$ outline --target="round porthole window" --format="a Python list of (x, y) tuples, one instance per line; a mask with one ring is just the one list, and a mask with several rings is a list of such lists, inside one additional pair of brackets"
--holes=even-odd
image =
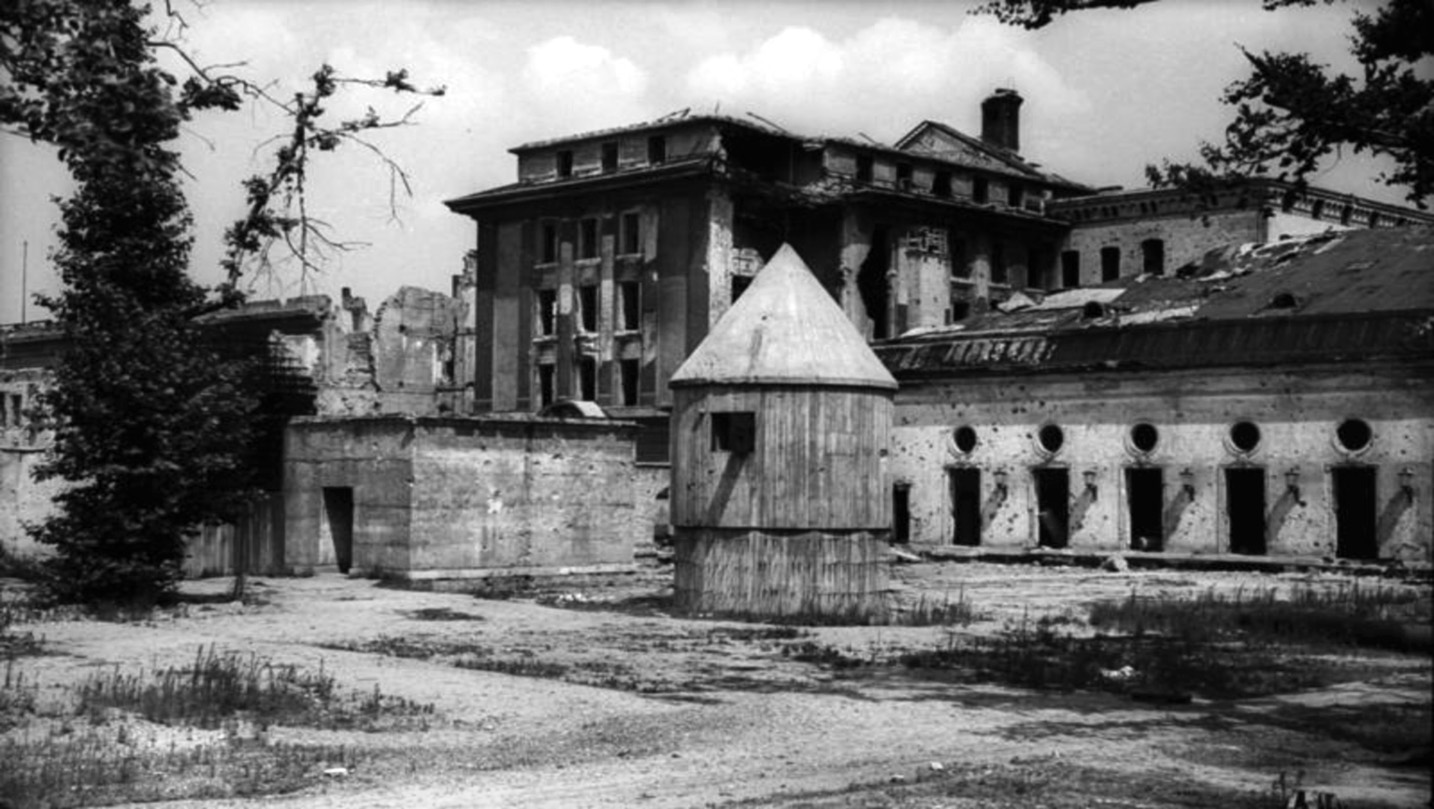
[(1347, 452), (1358, 453), (1368, 448), (1372, 440), (1372, 429), (1368, 423), (1360, 419), (1347, 419), (1338, 425), (1336, 429), (1336, 437), (1339, 447)]
[(1159, 431), (1154, 425), (1147, 422), (1141, 422), (1132, 426), (1129, 435), (1131, 447), (1140, 454), (1148, 454), (1154, 451), (1159, 442)]
[(1261, 439), (1261, 431), (1257, 425), (1249, 421), (1239, 421), (1232, 425), (1229, 432), (1229, 439), (1231, 447), (1238, 452), (1247, 454), (1252, 452), (1259, 446)]
[(1061, 449), (1064, 443), (1064, 432), (1058, 425), (1048, 424), (1041, 427), (1037, 435), (1037, 442), (1040, 449), (1049, 454), (1054, 455)]
[(957, 451), (962, 454), (969, 454), (974, 450), (977, 444), (977, 438), (976, 431), (968, 425), (963, 425), (954, 430), (952, 438), (953, 444)]

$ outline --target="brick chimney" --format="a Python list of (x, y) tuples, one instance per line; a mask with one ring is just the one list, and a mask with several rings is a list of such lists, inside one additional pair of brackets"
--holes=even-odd
[(982, 102), (982, 126), (981, 139), (987, 143), (1015, 152), (1019, 152), (1019, 109), (1024, 99), (1013, 89), (1001, 88), (996, 90)]

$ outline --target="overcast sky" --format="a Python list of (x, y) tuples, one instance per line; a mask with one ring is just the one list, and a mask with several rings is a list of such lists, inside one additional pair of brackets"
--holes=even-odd
[[(446, 291), (475, 235), (471, 221), (448, 212), (441, 201), (515, 180), (515, 161), (507, 148), (532, 140), (643, 121), (685, 108), (742, 117), (750, 111), (800, 134), (864, 135), (889, 144), (925, 118), (979, 135), (979, 101), (997, 87), (1015, 87), (1022, 95), (1022, 154), (1059, 174), (1092, 185), (1141, 186), (1146, 163), (1192, 158), (1201, 139), (1218, 140), (1230, 113), (1219, 101), (1223, 87), (1249, 73), (1238, 48), (1307, 51), (1333, 66), (1350, 69), (1348, 18), (1360, 2), (1263, 12), (1258, 0), (1167, 0), (1132, 11), (1091, 12), (1063, 17), (1041, 32), (1028, 32), (968, 14), (974, 2), (641, 2), (400, 2), (207, 0), (202, 10), (189, 10), (188, 48), (204, 63), (247, 61), (246, 74), (289, 95), (324, 61), (347, 75), (376, 76), (406, 66), (418, 85), (447, 85), (447, 96), (428, 100), (411, 127), (379, 133), (373, 140), (412, 174), (413, 194), (391, 218), (385, 169), (362, 149), (322, 157), (312, 165), (311, 211), (332, 225), (335, 237), (371, 245), (339, 256), (303, 290), (293, 267), (253, 291), (261, 299), (351, 287), (374, 307), (403, 283)], [(203, 282), (217, 281), (221, 231), (243, 211), (239, 180), (270, 165), (263, 141), (284, 129), (284, 119), (261, 109), (208, 115), (190, 124), (183, 146), (197, 228), (192, 268)], [(65, 173), (51, 153), (11, 136), (0, 136), (0, 323), (19, 320), (23, 245), (27, 242), (29, 292), (57, 287), (46, 253), (54, 246), (55, 194), (65, 194)], [(1403, 195), (1373, 182), (1377, 166), (1347, 156), (1313, 182), (1393, 203)], [(407, 109), (409, 98), (356, 91), (330, 108), (336, 115), (373, 106), (392, 115)], [(29, 320), (46, 316), (31, 303)]]

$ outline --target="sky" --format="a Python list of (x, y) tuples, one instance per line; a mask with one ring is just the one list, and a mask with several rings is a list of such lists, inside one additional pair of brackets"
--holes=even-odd
[[(1028, 32), (970, 12), (976, 2), (733, 0), (721, 2), (607, 2), (412, 0), (367, 3), (354, 0), (205, 0), (201, 6), (178, 4), (186, 16), (185, 47), (201, 64), (246, 63), (235, 70), (284, 97), (305, 88), (307, 75), (326, 62), (344, 76), (377, 77), (402, 66), (419, 86), (446, 85), (446, 96), (426, 100), (408, 126), (376, 132), (370, 140), (408, 173), (413, 193), (390, 206), (390, 176), (374, 154), (349, 146), (311, 164), (310, 213), (328, 224), (334, 239), (366, 245), (333, 255), (320, 274), (304, 274), (291, 264), (250, 283), (256, 299), (353, 290), (374, 308), (403, 284), (447, 291), (476, 235), (472, 220), (449, 212), (442, 201), (516, 180), (516, 160), (507, 150), (521, 143), (653, 119), (677, 110), (745, 117), (751, 112), (801, 135), (865, 136), (889, 144), (927, 118), (979, 135), (979, 101), (1000, 86), (1022, 94), (1022, 156), (1073, 180), (1096, 186), (1141, 187), (1146, 164), (1194, 158), (1201, 140), (1219, 141), (1231, 111), (1219, 102), (1223, 88), (1249, 74), (1239, 49), (1310, 52), (1320, 62), (1351, 71), (1348, 19), (1363, 1), (1264, 12), (1257, 0), (1165, 0), (1130, 11), (1096, 11), (1067, 15), (1041, 31)], [(285, 118), (259, 105), (237, 113), (205, 113), (188, 124), (182, 142), (188, 197), (196, 219), (191, 271), (203, 283), (218, 282), (222, 231), (243, 213), (242, 178), (266, 171)], [(55, 245), (56, 197), (67, 193), (67, 176), (52, 151), (9, 134), (0, 139), (0, 324), (20, 321), (22, 292), (55, 292), (59, 283), (47, 257)], [(1316, 184), (1397, 204), (1403, 194), (1374, 181), (1379, 165), (1347, 154), (1311, 180)], [(390, 118), (404, 114), (414, 98), (360, 88), (328, 106), (335, 120), (371, 107)], [(28, 321), (47, 317), (31, 300), (22, 312)]]

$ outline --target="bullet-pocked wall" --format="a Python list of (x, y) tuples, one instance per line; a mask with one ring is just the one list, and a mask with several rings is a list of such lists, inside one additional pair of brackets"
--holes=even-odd
[(1355, 369), (1330, 367), (1280, 371), (1263, 368), (1159, 373), (1013, 374), (903, 384), (897, 398), (891, 470), (909, 505), (907, 536), (920, 545), (966, 545), (1013, 550), (1043, 546), (1089, 552), (1136, 550), (1189, 554), (1292, 555), (1429, 562), (1434, 531), (1431, 462), (1434, 457), (1434, 381), (1405, 367), (1368, 365)]
[(374, 417), (294, 420), (286, 434), (286, 492), (289, 565), (299, 571), (332, 566), (350, 574), (415, 579), (457, 579), (630, 570), (635, 542), (645, 529), (634, 506), (634, 427), (624, 422), (513, 417), (428, 418)]

